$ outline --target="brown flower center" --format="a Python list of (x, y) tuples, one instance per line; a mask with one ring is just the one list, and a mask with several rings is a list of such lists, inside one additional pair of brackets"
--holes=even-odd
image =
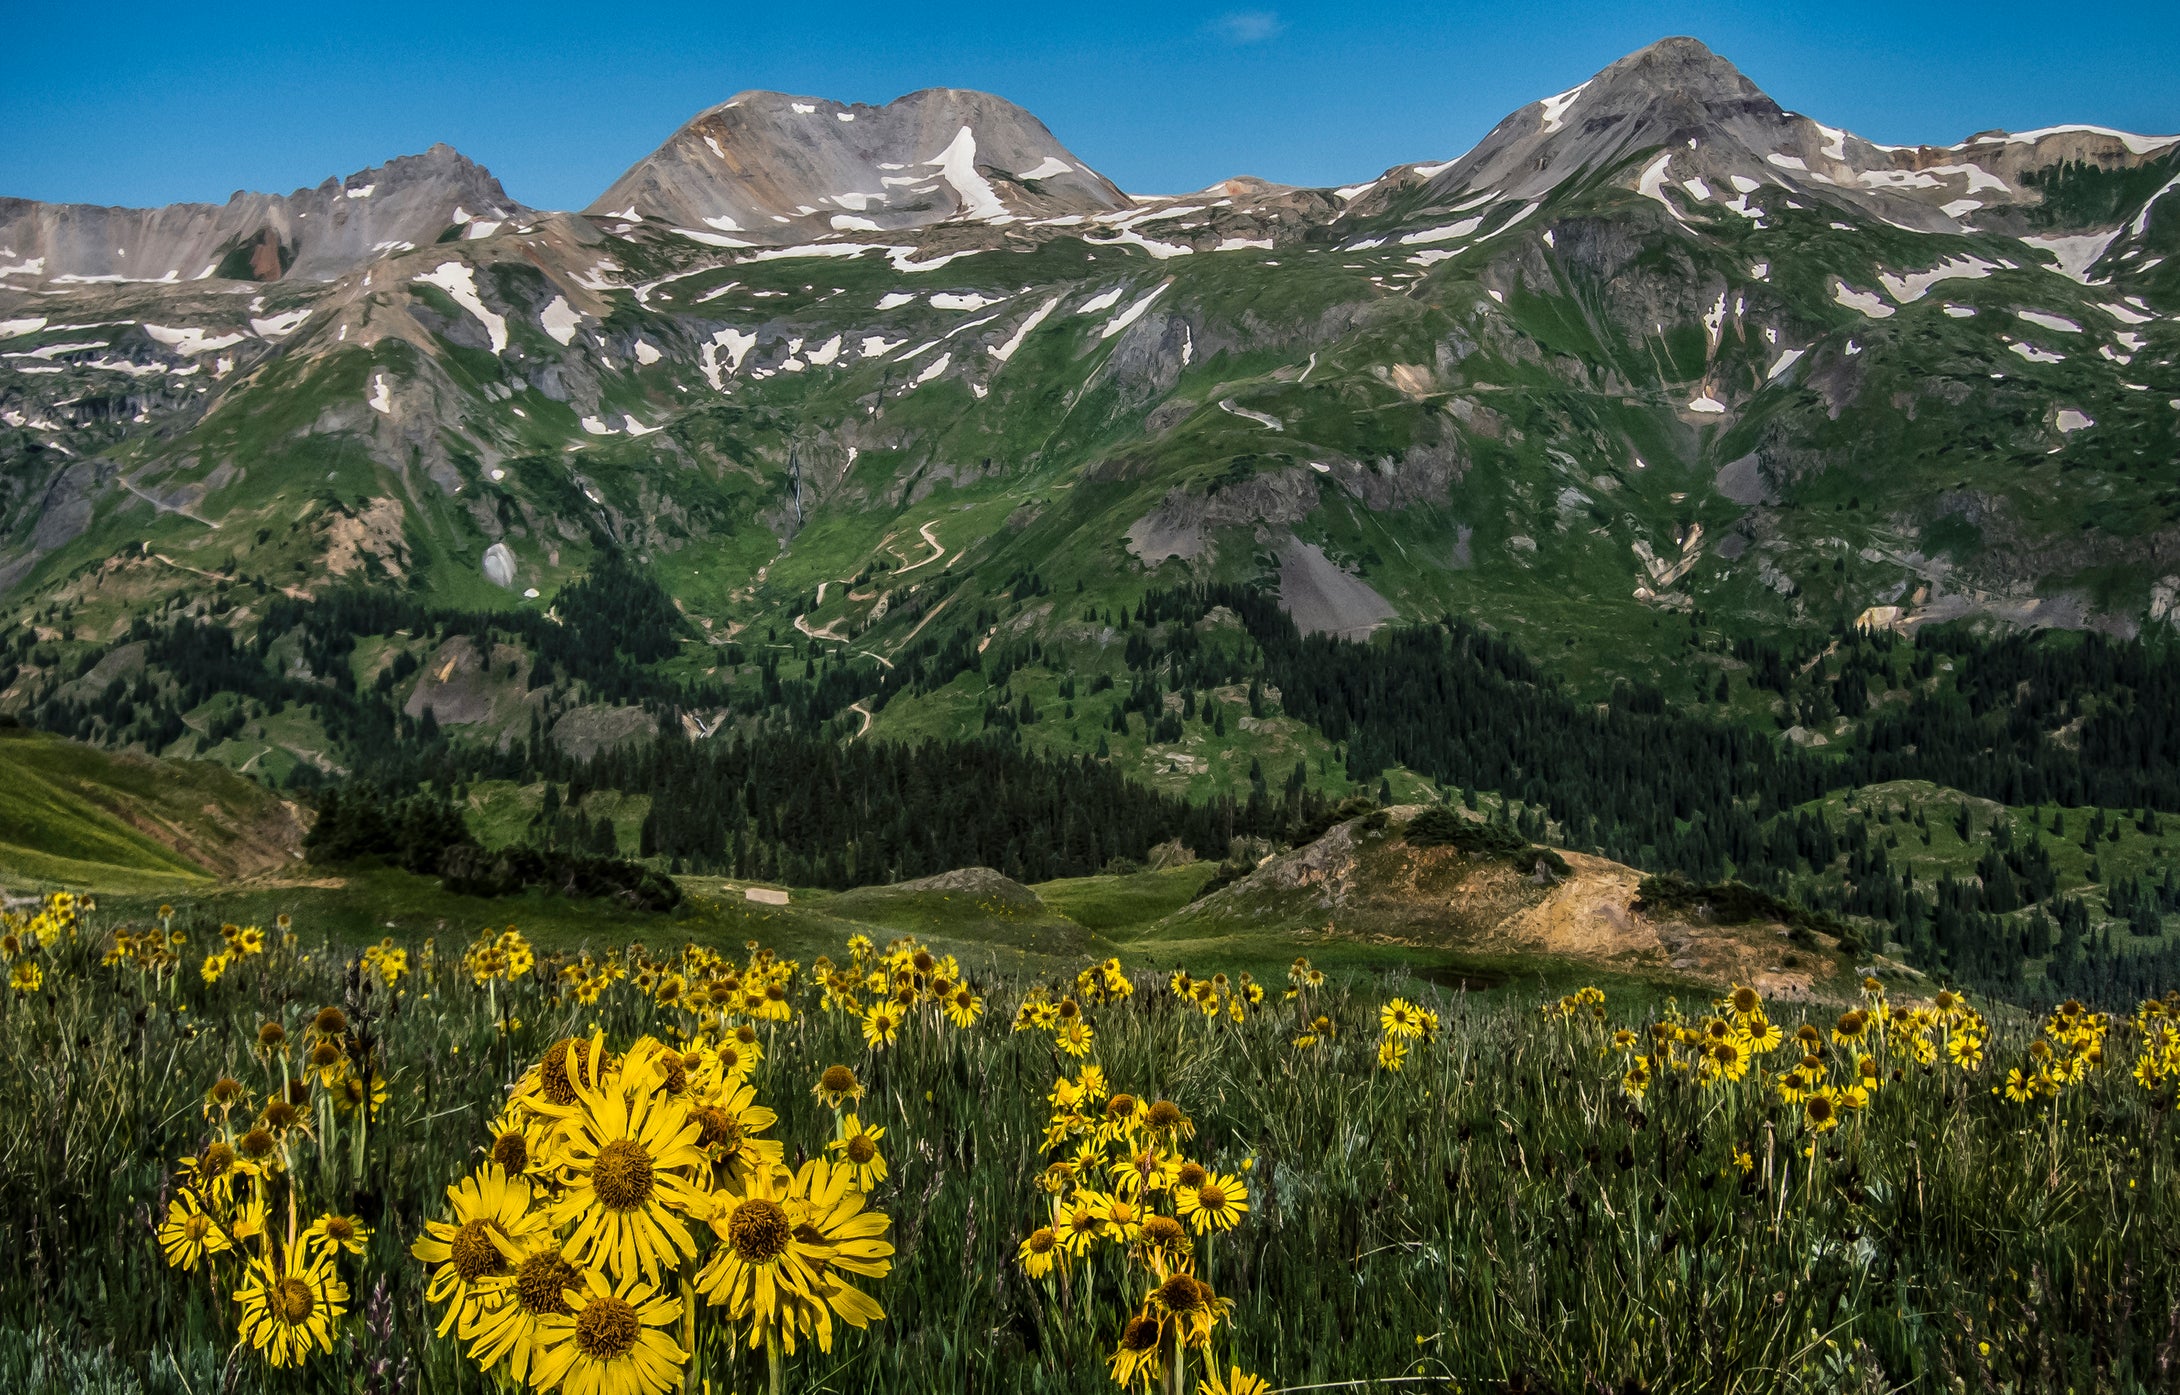
[(1162, 1130), (1174, 1128), (1181, 1123), (1184, 1117), (1179, 1107), (1170, 1100), (1158, 1100), (1151, 1105), (1146, 1116), (1148, 1124), (1155, 1130)]
[(529, 1161), (529, 1150), (526, 1138), (520, 1131), (508, 1130), (496, 1139), (491, 1152), (491, 1159), (510, 1174), (519, 1174), (525, 1170)]
[(223, 1142), (215, 1142), (207, 1147), (200, 1162), (200, 1172), (208, 1179), (222, 1175), (233, 1164), (235, 1155), (232, 1148)]
[(1198, 1198), (1201, 1206), (1207, 1210), (1216, 1211), (1223, 1209), (1227, 1203), (1227, 1197), (1224, 1188), (1214, 1181), (1207, 1181), (1198, 1189)]
[(256, 1127), (245, 1133), (239, 1141), (240, 1149), (244, 1156), (254, 1159), (260, 1159), (269, 1155), (275, 1147), (275, 1141), (270, 1131), (263, 1127)]
[(1141, 1233), (1143, 1239), (1154, 1246), (1173, 1246), (1185, 1240), (1185, 1233), (1179, 1222), (1172, 1217), (1155, 1214), (1145, 1218)]
[(201, 1213), (191, 1213), (183, 1223), (182, 1230), (184, 1239), (191, 1244), (200, 1243), (208, 1236), (212, 1228), (210, 1218)]
[(477, 1219), (462, 1224), (450, 1244), (451, 1261), (458, 1277), (466, 1284), (507, 1272), (505, 1258), (491, 1237), (498, 1228), (492, 1221)]
[(858, 1084), (854, 1071), (843, 1065), (834, 1065), (827, 1068), (822, 1074), (820, 1080), (820, 1088), (829, 1094), (838, 1095), (848, 1095), (856, 1090)]
[(786, 1213), (776, 1202), (760, 1198), (745, 1201), (733, 1211), (728, 1223), (729, 1239), (738, 1258), (748, 1264), (765, 1264), (777, 1258), (787, 1250), (793, 1229)]
[(620, 1139), (607, 1144), (600, 1150), (592, 1171), (592, 1187), (601, 1204), (612, 1210), (628, 1210), (642, 1205), (653, 1193), (655, 1181), (652, 1159), (644, 1147), (634, 1140)]
[(515, 1288), (518, 1300), (524, 1310), (533, 1315), (564, 1315), (570, 1311), (563, 1292), (580, 1284), (577, 1272), (556, 1250), (546, 1249), (527, 1257), (517, 1269)]
[(594, 1296), (577, 1317), (574, 1328), (574, 1341), (579, 1351), (594, 1360), (611, 1361), (627, 1356), (635, 1347), (641, 1331), (640, 1320), (634, 1307), (618, 1297), (602, 1294)]
[(1040, 1255), (1048, 1253), (1057, 1246), (1057, 1235), (1048, 1227), (1040, 1227), (1029, 1236), (1027, 1243), (1031, 1252)]
[(878, 1155), (877, 1147), (867, 1134), (856, 1134), (849, 1138), (845, 1151), (847, 1158), (853, 1163), (859, 1166), (869, 1165)]
[(1194, 1313), (1208, 1302), (1208, 1290), (1190, 1275), (1178, 1272), (1165, 1280), (1156, 1291), (1159, 1301), (1168, 1311), (1178, 1314)]
[(1176, 1185), (1185, 1188), (1202, 1188), (1209, 1180), (1209, 1172), (1200, 1164), (1192, 1161), (1183, 1163), (1176, 1175)]
[(582, 1076), (585, 1084), (590, 1084), (586, 1044), (571, 1038), (563, 1038), (548, 1049), (541, 1063), (541, 1092), (550, 1103), (561, 1106), (573, 1104), (577, 1097), (575, 1085), (570, 1079), (570, 1057), (572, 1052), (574, 1071)]
[(738, 1149), (741, 1141), (741, 1129), (736, 1119), (725, 1110), (715, 1106), (706, 1106), (694, 1111), (700, 1125), (699, 1146), (723, 1145), (729, 1153)]
[(308, 1319), (315, 1305), (314, 1295), (308, 1284), (297, 1278), (289, 1277), (281, 1280), (272, 1296), (271, 1305), (282, 1321), (289, 1326), (300, 1326)]
[(351, 1220), (343, 1216), (330, 1216), (325, 1219), (323, 1232), (329, 1240), (339, 1243), (346, 1243), (355, 1237), (355, 1227)]
[(325, 1036), (339, 1036), (347, 1032), (348, 1024), (345, 1014), (338, 1007), (327, 1007), (320, 1010), (313, 1020), (313, 1027), (316, 1032)]
[(1161, 1336), (1160, 1325), (1156, 1319), (1144, 1314), (1138, 1314), (1130, 1319), (1123, 1332), (1120, 1345), (1126, 1350), (1139, 1353), (1151, 1351), (1157, 1346)]

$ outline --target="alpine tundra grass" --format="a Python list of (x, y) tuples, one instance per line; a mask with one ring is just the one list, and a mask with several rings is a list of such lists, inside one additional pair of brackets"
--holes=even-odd
[(746, 1391), (1646, 1390), (2145, 1389), (2170, 1383), (2180, 1352), (2180, 1179), (2171, 1111), (2180, 1076), (2180, 1002), (2062, 1006), (2040, 1020), (1868, 981), (1854, 1003), (1767, 1002), (1750, 987), (1631, 1013), (1594, 988), (1520, 1008), (1293, 966), (1284, 982), (1087, 964), (1078, 975), (978, 981), (914, 940), (852, 940), (826, 959), (634, 945), (540, 955), (511, 927), (456, 945), (382, 943), (353, 958), (292, 924), (197, 931), (170, 909), (147, 925), (108, 926), (86, 900), (59, 893), (8, 920), (0, 1053), (0, 1389), (31, 1391)]

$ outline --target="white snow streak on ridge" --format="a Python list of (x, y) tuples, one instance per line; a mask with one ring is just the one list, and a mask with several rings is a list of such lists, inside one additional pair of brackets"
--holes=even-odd
[(2082, 333), (2082, 328), (2078, 323), (2060, 316), (2038, 311), (2018, 310), (2014, 313), (2020, 319), (2057, 332), (2076, 334)]
[(0, 320), (0, 339), (16, 337), (43, 329), (48, 323), (48, 317), (37, 316), (28, 318)]
[(1462, 220), (1453, 224), (1403, 235), (1399, 240), (1402, 245), (1419, 245), (1450, 240), (1467, 236), (1478, 229), (1484, 221), (1480, 215)]
[(1081, 314), (1094, 314), (1108, 309), (1117, 303), (1125, 292), (1125, 286), (1116, 286), (1094, 297), (1082, 305), (1076, 313)]
[(2063, 362), (2066, 356), (2055, 352), (2046, 351), (2024, 342), (2016, 342), (2009, 346), (2011, 350), (2028, 361), (2036, 363), (2052, 364)]
[(143, 327), (152, 338), (184, 355), (192, 356), (230, 347), (243, 341), (247, 336), (238, 332), (225, 335), (215, 335), (204, 329), (193, 327), (172, 328), (146, 323)]
[(2088, 272), (2119, 234), (2119, 228), (2107, 233), (2066, 236), (2026, 236), (2018, 239), (2031, 247), (2052, 253), (2058, 262), (2057, 268), (2047, 268), (2085, 285), (2091, 283)]
[(1018, 173), (1016, 178), (1027, 180), (1041, 180), (1073, 172), (1073, 167), (1053, 157), (1049, 156), (1032, 168)]
[(414, 279), (439, 287), (446, 292), (456, 303), (476, 317), (488, 332), (492, 350), (496, 354), (504, 351), (509, 343), (505, 319), (487, 308), (477, 292), (472, 268), (457, 262), (448, 262)]
[(1548, 134), (1557, 132), (1562, 128), (1564, 115), (1590, 84), (1586, 82), (1559, 94), (1543, 99), (1541, 103), (1541, 133)]
[(1686, 222), (1679, 210), (1664, 193), (1664, 186), (1668, 176), (1668, 166), (1673, 152), (1669, 151), (1660, 155), (1642, 174), (1638, 182), (1638, 193), (1658, 201), (1677, 222)]
[(390, 385), (383, 373), (374, 374), (371, 395), (366, 401), (372, 409), (386, 415), (391, 415), (391, 396)]
[(309, 316), (311, 312), (308, 308), (281, 313), (265, 318), (252, 318), (251, 325), (253, 332), (262, 337), (270, 339), (283, 337), (298, 328)]
[(932, 380), (944, 373), (949, 366), (951, 357), (950, 352), (941, 355), (927, 366), (912, 382), (911, 387), (919, 386)]
[(1060, 305), (1061, 297), (1055, 296), (1048, 300), (1027, 318), (1004, 343), (990, 350), (991, 356), (1003, 363), (1009, 361), (1030, 333), (1048, 317)]
[(1142, 297), (1102, 327), (1099, 334), (1100, 340), (1109, 339), (1135, 323), (1166, 290), (1168, 285), (1162, 284)]
[(2145, 136), (2094, 125), (2077, 124), (2051, 127), (1987, 138), (1973, 143), (2013, 143), (2032, 144), (2045, 136), (2081, 132), (2110, 136), (2121, 141), (2131, 153), (2139, 155), (2149, 154), (2180, 143), (2180, 136)]
[(972, 292), (963, 294), (949, 293), (932, 294), (928, 301), (935, 309), (973, 312), (1002, 302), (1004, 298), (987, 297), (979, 293)]
[(922, 162), (927, 166), (937, 167), (962, 200), (964, 216), (995, 222), (1012, 221), (1012, 217), (989, 183), (975, 171), (976, 144), (971, 128), (964, 125), (947, 148), (938, 157)]
[(1954, 279), (1983, 279), (1998, 267), (1973, 255), (1948, 259), (1928, 271), (1899, 275), (1880, 273), (1879, 279), (1888, 294), (1897, 302), (1905, 304), (1919, 300), (1938, 282)]
[(539, 314), (541, 326), (548, 335), (564, 346), (571, 344), (580, 324), (581, 315), (568, 304), (564, 297), (556, 296)]
[(1775, 380), (1804, 356), (1805, 351), (1798, 349), (1788, 349), (1783, 351), (1765, 374), (1767, 381)]
[(2128, 226), (2131, 235), (2140, 238), (2146, 230), (2152, 207), (2167, 194), (2180, 187), (2180, 175), (2176, 175), (2145, 202), (2134, 221)]

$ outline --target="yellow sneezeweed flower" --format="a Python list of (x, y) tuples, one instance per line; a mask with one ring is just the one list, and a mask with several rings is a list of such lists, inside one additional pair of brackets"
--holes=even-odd
[(250, 1258), (241, 1286), (232, 1296), (241, 1306), (238, 1324), (240, 1342), (264, 1353), (273, 1368), (301, 1366), (313, 1352), (332, 1350), (335, 1324), (345, 1312), (349, 1291), (334, 1269), (331, 1254), (316, 1252), (300, 1238), (268, 1255)]

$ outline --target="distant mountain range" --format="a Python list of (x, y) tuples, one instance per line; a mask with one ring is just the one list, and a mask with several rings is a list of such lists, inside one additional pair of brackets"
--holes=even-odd
[[(1304, 628), (1359, 636), (1392, 618), (1467, 614), (1563, 664), (1577, 683), (1690, 687), (1685, 636), (1824, 635), (1966, 617), (2134, 634), (2170, 623), (2180, 602), (2180, 140), (2080, 126), (1979, 134), (1949, 146), (1882, 146), (1782, 108), (1701, 43), (1669, 38), (1508, 116), (1470, 153), (1323, 190), (1236, 178), (1188, 196), (1130, 197), (1001, 98), (934, 88), (876, 107), (751, 91), (701, 113), (578, 213), (531, 210), (445, 145), (309, 190), (147, 210), (0, 201), (0, 604), (61, 642), (107, 641), (140, 617), (205, 606), (212, 579), (270, 596), (369, 580), (480, 608), (540, 609), (607, 549), (632, 555), (667, 587), (698, 636), (813, 638), (852, 664), (894, 660), (940, 610), (1057, 644), (1085, 641), (1147, 587), (1192, 578), (1273, 586)], [(961, 710), (909, 705), (878, 725), (956, 730)], [(0, 708), (34, 701), (51, 675), (21, 668)]]

